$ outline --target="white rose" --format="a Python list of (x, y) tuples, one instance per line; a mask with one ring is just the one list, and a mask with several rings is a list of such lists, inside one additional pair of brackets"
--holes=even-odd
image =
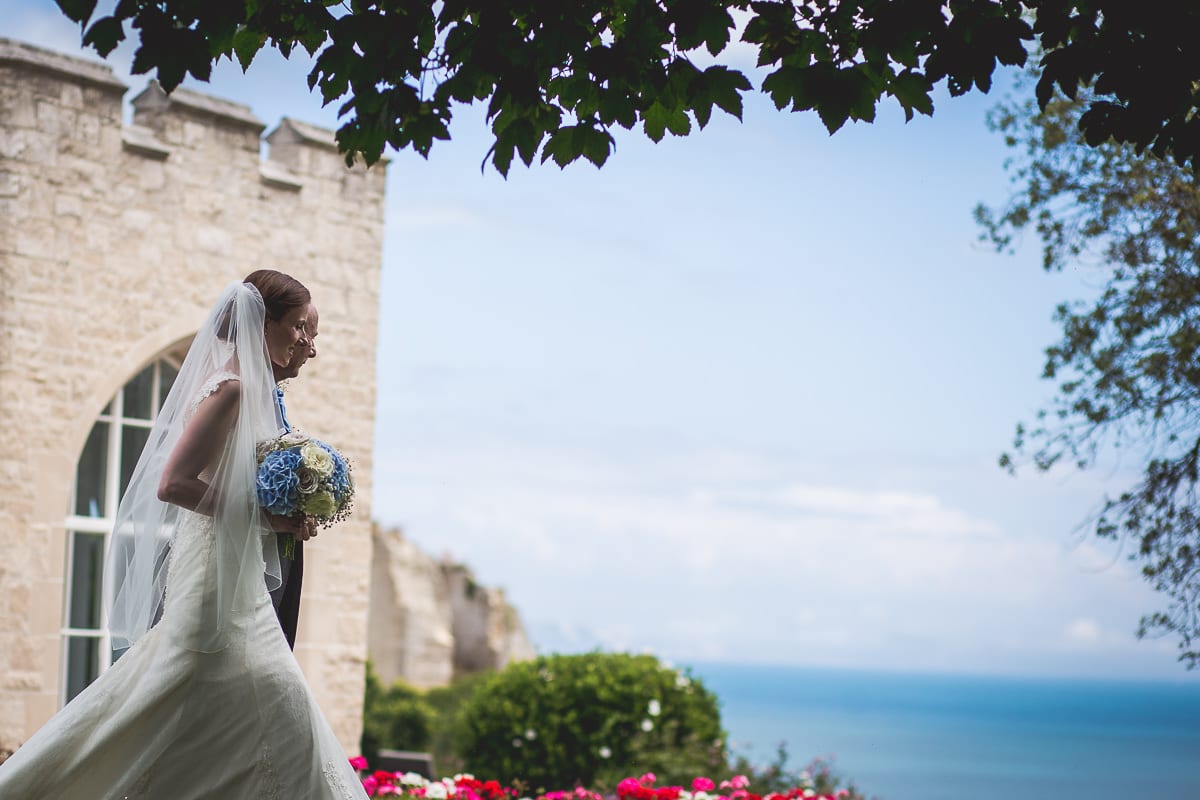
[(300, 452), (302, 464), (316, 473), (322, 478), (327, 477), (331, 474), (334, 468), (333, 458), (325, 449), (313, 442), (309, 441), (302, 446)]

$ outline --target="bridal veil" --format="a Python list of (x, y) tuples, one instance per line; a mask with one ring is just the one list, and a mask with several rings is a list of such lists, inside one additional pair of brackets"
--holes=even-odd
[(226, 288), (200, 328), (158, 415), (117, 511), (114, 530), (105, 565), (105, 598), (114, 651), (127, 649), (151, 628), (162, 613), (172, 542), (184, 509), (159, 499), (159, 489), (166, 465), (199, 404), (225, 380), (239, 380), (238, 413), (218, 458), (199, 476), (208, 486), (201, 507), (212, 513), (216, 550), (208, 565), (215, 601), (203, 605), (193, 639), (184, 646), (202, 652), (216, 652), (227, 646), (233, 619), (252, 613), (265, 578), (268, 590), (280, 586), (280, 569), (274, 533), (265, 527), (255, 497), (256, 445), (281, 433), (282, 423), (274, 397), (274, 379), (264, 335), (265, 307), (255, 286), (237, 281)]

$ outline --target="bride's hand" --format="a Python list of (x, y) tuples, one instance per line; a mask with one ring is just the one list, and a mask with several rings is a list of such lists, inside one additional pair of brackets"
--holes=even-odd
[(297, 541), (303, 542), (317, 535), (316, 519), (307, 515), (295, 516), (285, 516), (264, 512), (271, 530), (282, 533), (291, 533)]

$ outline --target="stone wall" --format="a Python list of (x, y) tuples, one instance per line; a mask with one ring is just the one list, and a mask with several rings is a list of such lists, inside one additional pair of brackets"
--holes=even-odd
[(347, 169), (335, 150), (330, 132), (285, 119), (269, 137), (270, 159), (259, 157), (263, 124), (245, 107), (182, 89), (167, 97), (153, 84), (135, 99), (133, 125), (122, 125), (123, 86), (105, 66), (0, 38), (0, 482), (0, 719), (0, 750), (23, 741), (60, 707), (66, 516), (77, 460), (95, 417), (117, 390), (160, 352), (193, 334), (222, 287), (261, 266), (279, 267), (307, 283), (321, 312), (319, 355), (289, 392), (289, 416), (309, 432), (335, 443), (354, 459), (358, 484), (355, 519), (309, 543), (297, 656), (324, 711), (348, 751), (356, 751), (361, 723), (363, 664), (366, 655), (375, 390), (374, 368), (383, 223), (384, 167)]
[(535, 653), (516, 610), (507, 602), (503, 590), (480, 586), (468, 568), (457, 563), (436, 560), (405, 539), (401, 531), (376, 528), (374, 532), (369, 631), (369, 650), (374, 670), (386, 684), (399, 679), (423, 688), (448, 684), (455, 675), (501, 668), (511, 661), (534, 658)]

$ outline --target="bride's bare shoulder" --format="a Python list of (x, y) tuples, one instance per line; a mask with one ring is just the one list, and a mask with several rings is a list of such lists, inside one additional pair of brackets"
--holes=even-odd
[(236, 373), (228, 372), (220, 372), (209, 377), (204, 383), (194, 397), (189, 409), (189, 416), (194, 414), (203, 403), (212, 397), (216, 406), (223, 407), (230, 403), (236, 403), (240, 395), (240, 378)]

